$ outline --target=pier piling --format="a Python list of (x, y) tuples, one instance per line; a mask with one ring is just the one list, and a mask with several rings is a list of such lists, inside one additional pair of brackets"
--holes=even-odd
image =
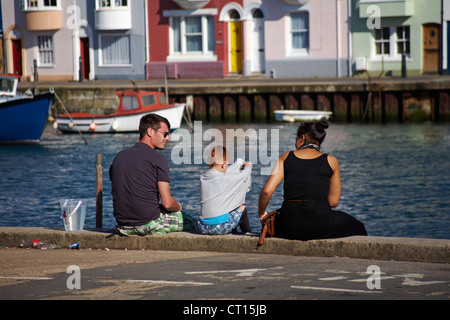
[(97, 154), (96, 159), (96, 179), (97, 183), (96, 194), (96, 228), (103, 228), (103, 175), (102, 158), (102, 154)]

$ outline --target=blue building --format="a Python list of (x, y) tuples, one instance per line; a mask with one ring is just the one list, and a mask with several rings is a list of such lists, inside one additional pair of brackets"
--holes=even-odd
[(77, 0), (86, 6), (86, 12), (89, 19), (88, 24), (95, 27), (93, 30), (92, 42), (97, 54), (94, 55), (95, 65), (95, 73), (94, 78), (99, 79), (145, 79), (146, 47), (146, 0), (119, 0), (111, 1), (99, 0), (95, 1)]

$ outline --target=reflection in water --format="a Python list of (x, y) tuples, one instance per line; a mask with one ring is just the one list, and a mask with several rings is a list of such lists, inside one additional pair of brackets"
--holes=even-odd
[[(440, 238), (450, 239), (450, 165), (448, 159), (450, 148), (450, 127), (443, 125), (428, 124), (406, 125), (351, 125), (331, 124), (322, 148), (324, 152), (335, 155), (340, 162), (342, 179), (342, 196), (338, 210), (344, 211), (364, 222), (370, 235), (381, 236)], [(40, 146), (0, 146), (0, 226), (30, 226), (63, 227), (58, 200), (64, 198), (76, 198), (89, 199), (88, 214), (85, 227), (95, 227), (95, 202), (96, 182), (95, 161), (97, 152), (103, 154), (104, 198), (104, 227), (112, 227), (116, 224), (113, 216), (108, 169), (116, 153), (136, 142), (139, 135), (131, 134), (86, 136), (88, 145), (77, 135), (58, 135), (50, 126), (46, 129)], [(253, 169), (252, 188), (247, 197), (247, 204), (251, 219), (251, 225), (254, 231), (259, 231), (259, 221), (257, 217), (257, 204), (259, 193), (268, 176), (261, 174), (267, 165), (271, 150), (262, 150), (262, 142), (271, 149), (271, 138), (276, 137), (270, 129), (278, 129), (279, 143), (276, 155), (293, 150), (297, 124), (282, 124), (266, 125), (262, 124), (216, 125), (202, 125), (202, 134), (213, 128), (223, 133), (226, 139), (226, 129), (243, 129), (244, 134), (249, 129), (254, 129), (258, 135), (257, 146), (253, 140), (246, 142), (245, 157), (257, 160)], [(199, 213), (199, 177), (207, 168), (206, 164), (173, 164), (172, 151), (180, 146), (181, 140), (169, 142), (164, 152), (171, 168), (171, 187), (173, 195), (182, 203), (185, 210), (195, 215)], [(282, 184), (273, 196), (268, 210), (278, 208), (282, 202)], [(202, 142), (202, 147), (195, 146), (193, 138), (191, 145), (192, 163), (197, 152), (211, 145), (211, 137)], [(267, 141), (261, 141), (264, 131), (268, 134)], [(239, 154), (238, 141), (237, 137), (235, 155)]]

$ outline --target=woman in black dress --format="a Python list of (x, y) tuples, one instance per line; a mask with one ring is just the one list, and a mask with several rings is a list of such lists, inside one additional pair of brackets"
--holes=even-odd
[(343, 212), (330, 209), (338, 205), (341, 193), (341, 184), (339, 164), (336, 157), (320, 152), (320, 146), (326, 135), (325, 131), (328, 127), (328, 122), (322, 121), (302, 123), (297, 131), (296, 146), (296, 151), (287, 152), (281, 155), (259, 196), (258, 211), (260, 219), (265, 218), (267, 206), (274, 192), (280, 183), (284, 180), (284, 201), (275, 220), (275, 236), (281, 238), (303, 240), (335, 238), (357, 235), (367, 235), (364, 224), (353, 217)]

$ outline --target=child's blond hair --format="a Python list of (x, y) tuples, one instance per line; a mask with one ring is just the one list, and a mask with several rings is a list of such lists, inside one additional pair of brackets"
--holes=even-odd
[(214, 167), (216, 165), (220, 165), (229, 162), (230, 155), (227, 151), (226, 147), (222, 146), (223, 145), (219, 145), (214, 147), (213, 147), (210, 153), (208, 161), (208, 164), (210, 168)]

